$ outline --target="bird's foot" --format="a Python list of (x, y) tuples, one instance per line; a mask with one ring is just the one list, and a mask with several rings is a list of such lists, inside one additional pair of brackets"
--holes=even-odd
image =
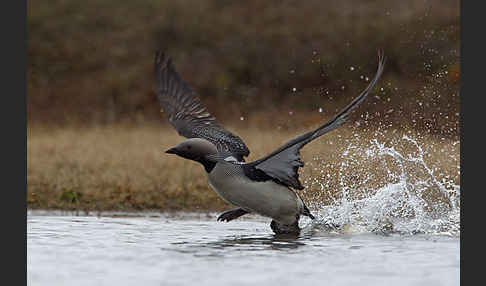
[(237, 218), (248, 213), (250, 213), (249, 212), (241, 208), (237, 208), (235, 209), (229, 210), (224, 212), (220, 215), (218, 216), (217, 221), (224, 221), (228, 222)]
[(298, 224), (298, 220), (297, 220), (293, 223), (288, 225), (282, 224), (279, 223), (274, 220), (272, 220), (270, 226), (276, 235), (288, 234), (295, 235), (299, 235), (301, 230)]

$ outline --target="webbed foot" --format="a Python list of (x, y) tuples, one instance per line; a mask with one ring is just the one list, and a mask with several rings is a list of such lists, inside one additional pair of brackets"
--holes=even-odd
[(224, 212), (220, 215), (218, 216), (217, 221), (224, 221), (228, 222), (235, 219), (239, 218), (239, 217), (248, 213), (250, 213), (249, 212), (241, 208), (237, 208), (235, 209), (229, 210)]
[(270, 226), (276, 235), (286, 234), (299, 235), (301, 230), (298, 224), (298, 220), (297, 220), (292, 224), (287, 225), (276, 222), (278, 221), (272, 220)]

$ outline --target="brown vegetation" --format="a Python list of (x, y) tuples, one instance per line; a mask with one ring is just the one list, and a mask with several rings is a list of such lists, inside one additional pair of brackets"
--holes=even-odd
[[(164, 151), (182, 140), (174, 130), (157, 125), (139, 126), (114, 126), (105, 127), (50, 129), (40, 127), (28, 129), (27, 179), (28, 185), (28, 207), (46, 209), (109, 210), (138, 210), (145, 209), (168, 210), (221, 210), (229, 206), (209, 188), (203, 168), (197, 163), (165, 154)], [(364, 150), (370, 147), (370, 138), (376, 138), (387, 144), (402, 136), (402, 132), (390, 130), (384, 133), (373, 129), (365, 133), (347, 126), (332, 132), (306, 146), (301, 152), (307, 165), (301, 170), (301, 180), (307, 189), (299, 193), (309, 203), (327, 203), (343, 194), (340, 179), (348, 186), (354, 186), (358, 189), (368, 186), (372, 190), (392, 182), (387, 174), (387, 169), (380, 165), (383, 158), (367, 159), (360, 155), (354, 161), (343, 155), (349, 145), (360, 146)], [(438, 178), (447, 178), (459, 184), (458, 164), (459, 144), (452, 140), (414, 133), (409, 136), (416, 137), (426, 154), (425, 159)], [(246, 141), (252, 152), (249, 160), (255, 159), (268, 153), (304, 129), (292, 131), (261, 129), (255, 123), (245, 128), (238, 128), (236, 133)], [(402, 140), (400, 144), (393, 144), (403, 155), (416, 154), (416, 148)], [(426, 178), (416, 166), (410, 166), (409, 175)], [(435, 200), (442, 195), (432, 189), (429, 193)], [(351, 165), (340, 170), (343, 161)], [(392, 160), (388, 166), (395, 166)]]
[[(300, 174), (306, 188), (302, 194), (306, 201), (328, 202), (342, 193), (341, 178), (345, 175), (346, 185), (362, 186), (373, 183), (373, 190), (389, 181), (381, 162), (368, 160), (362, 157), (347, 168), (340, 169), (347, 146), (360, 143), (366, 150), (372, 137), (393, 144), (403, 134), (410, 134), (419, 139), (427, 154), (426, 159), (438, 177), (450, 179), (458, 184), (460, 51), (459, 0), (366, 1), (339, 0), (281, 1), (189, 1), (50, 0), (46, 1), (28, 1), (27, 132), (28, 208), (104, 210), (158, 209), (163, 210), (219, 210), (228, 206), (208, 187), (203, 169), (195, 163), (166, 155), (162, 152), (182, 139), (161, 117), (154, 89), (153, 58), (155, 50), (164, 49), (172, 56), (177, 69), (199, 94), (203, 102), (222, 124), (243, 138), (252, 151), (250, 160), (268, 153), (287, 139), (328, 119), (341, 109), (367, 85), (367, 77), (372, 77), (376, 69), (378, 49), (383, 49), (388, 59), (385, 71), (376, 88), (352, 115), (349, 123), (302, 149), (306, 165)], [(413, 154), (413, 147), (400, 141), (395, 147), (403, 149), (404, 154)], [(433, 200), (441, 197), (436, 191), (430, 191)], [(419, 171), (411, 167), (411, 174)], [(372, 179), (364, 180), (371, 173)]]
[(408, 122), (415, 128), (445, 135), (459, 132), (459, 55), (460, 51), (459, 0), (367, 1), (290, 1), (154, 1), (68, 1), (28, 1), (28, 122), (54, 125), (89, 125), (160, 120), (154, 91), (152, 62), (155, 49), (165, 49), (173, 57), (177, 68), (183, 76), (200, 94), (203, 101), (216, 117), (237, 122), (241, 116), (249, 118), (262, 113), (294, 112), (315, 113), (322, 107), (328, 116), (338, 110), (366, 86), (366, 77), (371, 77), (375, 71), (377, 49), (383, 49), (389, 60), (384, 75), (371, 99), (362, 105), (362, 112), (398, 126)]

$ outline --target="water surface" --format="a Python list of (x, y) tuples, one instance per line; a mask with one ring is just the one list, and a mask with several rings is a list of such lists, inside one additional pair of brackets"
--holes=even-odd
[(266, 285), (272, 283), (282, 285), (459, 285), (459, 237), (454, 235), (418, 234), (414, 235), (393, 233), (387, 234), (357, 231), (351, 228), (332, 231), (319, 222), (302, 219), (303, 233), (298, 237), (275, 237), (269, 227), (269, 220), (255, 216), (247, 216), (228, 223), (216, 222), (216, 214), (159, 214), (88, 216), (77, 216), (47, 212), (28, 212), (27, 251), (27, 275), (28, 285)]

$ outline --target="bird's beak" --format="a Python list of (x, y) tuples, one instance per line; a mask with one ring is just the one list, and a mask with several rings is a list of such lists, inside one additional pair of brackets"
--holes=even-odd
[(175, 148), (170, 148), (172, 149), (167, 149), (169, 150), (165, 151), (165, 153), (172, 154), (177, 154), (177, 149)]

